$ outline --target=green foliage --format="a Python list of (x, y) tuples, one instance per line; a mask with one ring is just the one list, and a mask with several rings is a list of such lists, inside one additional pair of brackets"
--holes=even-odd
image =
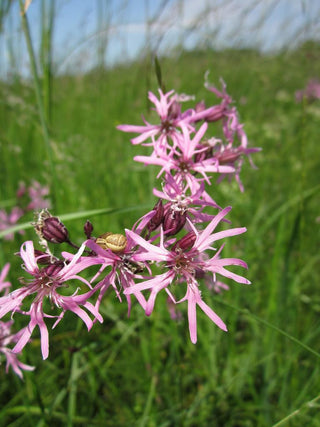
[[(49, 360), (42, 363), (38, 338), (34, 339), (25, 350), (25, 362), (38, 366), (34, 373), (25, 372), (23, 383), (11, 373), (6, 376), (2, 367), (0, 374), (0, 419), (4, 426), (58, 426), (62, 425), (109, 426), (220, 426), (224, 427), (319, 426), (319, 358), (300, 343), (319, 353), (319, 213), (320, 148), (317, 140), (320, 121), (320, 104), (295, 103), (295, 91), (304, 87), (309, 78), (320, 75), (318, 45), (307, 45), (294, 52), (265, 57), (253, 51), (185, 52), (174, 58), (160, 58), (157, 62), (158, 76), (161, 64), (161, 80), (167, 89), (197, 95), (197, 101), (215, 102), (214, 95), (203, 88), (203, 77), (206, 70), (210, 70), (209, 80), (216, 85), (222, 76), (240, 112), (251, 146), (260, 146), (264, 150), (252, 157), (258, 169), (252, 169), (246, 164), (241, 175), (246, 191), (241, 194), (235, 182), (212, 185), (212, 196), (222, 206), (233, 205), (230, 217), (234, 226), (246, 226), (249, 232), (233, 239), (224, 249), (225, 256), (238, 256), (248, 262), (251, 286), (230, 283), (230, 291), (218, 297), (203, 290), (203, 297), (228, 324), (229, 333), (221, 332), (199, 311), (198, 343), (195, 347), (189, 341), (185, 311), (182, 320), (175, 322), (170, 319), (163, 296), (157, 302), (155, 312), (148, 319), (137, 305), (128, 320), (125, 304), (120, 305), (110, 291), (101, 310), (106, 322), (95, 325), (90, 333), (71, 315), (52, 332)], [(57, 215), (86, 210), (137, 207), (130, 211), (91, 217), (97, 235), (107, 231), (120, 232), (134, 223), (154, 202), (152, 194), (156, 171), (151, 172), (131, 159), (143, 149), (130, 145), (130, 136), (114, 129), (119, 123), (141, 124), (141, 114), (153, 121), (152, 112), (145, 110), (146, 90), (157, 91), (157, 78), (150, 66), (138, 62), (108, 70), (96, 70), (85, 76), (62, 76), (51, 79), (50, 139), (57, 176)], [(50, 181), (50, 169), (35, 104), (34, 90), (27, 82), (0, 84), (1, 98), (0, 110), (1, 200), (11, 200), (19, 182), (35, 179), (43, 183)], [(14, 242), (2, 242), (1, 262), (12, 262), (11, 278), (14, 284), (20, 275), (19, 262), (12, 256), (24, 239), (36, 238), (31, 230), (26, 230), (26, 236), (18, 236)], [(82, 242), (84, 218), (66, 222), (74, 241)], [(284, 336), (277, 328), (292, 336), (296, 341)]]

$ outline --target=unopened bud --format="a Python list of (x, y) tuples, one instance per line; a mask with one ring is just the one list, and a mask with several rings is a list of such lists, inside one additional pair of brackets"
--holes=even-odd
[(54, 263), (50, 264), (42, 270), (47, 276), (55, 276), (62, 270), (64, 266), (64, 262), (60, 260)]
[(168, 210), (164, 217), (163, 224), (163, 228), (166, 235), (167, 236), (171, 236), (176, 234), (182, 229), (186, 222), (186, 212), (184, 212)]
[(61, 221), (56, 217), (51, 217), (44, 220), (44, 224), (42, 228), (42, 234), (43, 238), (49, 242), (54, 243), (61, 243), (65, 242), (69, 240), (68, 231), (67, 229)]
[(168, 113), (168, 115), (172, 120), (178, 118), (181, 113), (181, 109), (180, 105), (177, 101), (173, 101), (169, 108)]
[(93, 229), (93, 227), (92, 223), (88, 220), (87, 220), (84, 226), (84, 232), (87, 238), (90, 239)]
[(225, 116), (225, 107), (221, 105), (216, 105), (209, 110), (207, 115), (204, 117), (202, 118), (207, 122), (213, 122), (217, 121), (221, 119)]
[(51, 263), (52, 263), (52, 255), (49, 254), (43, 251), (36, 249), (35, 248), (34, 252), (37, 263), (41, 265), (47, 265)]
[(229, 149), (227, 149), (223, 151), (216, 156), (218, 160), (220, 165), (223, 165), (233, 163), (240, 157), (242, 153), (240, 149), (235, 150)]
[(52, 243), (58, 243), (69, 242), (69, 236), (67, 228), (64, 225), (58, 218), (51, 215), (48, 210), (44, 209), (46, 210), (41, 211), (38, 217), (37, 221), (34, 225), (35, 229), (41, 240), (45, 240)]
[(177, 252), (180, 248), (183, 252), (184, 251), (191, 249), (195, 242), (196, 238), (196, 234), (192, 231), (191, 231), (188, 233), (174, 244), (172, 248), (172, 250)]
[(154, 216), (150, 219), (147, 225), (147, 227), (149, 231), (150, 232), (154, 231), (162, 222), (164, 214), (164, 209), (161, 198), (159, 199), (153, 209), (155, 212)]

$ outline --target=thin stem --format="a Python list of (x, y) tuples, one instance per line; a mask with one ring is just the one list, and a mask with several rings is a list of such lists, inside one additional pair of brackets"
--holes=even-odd
[(252, 313), (247, 309), (242, 309), (234, 306), (219, 299), (216, 301), (224, 305), (248, 316), (252, 318), (266, 326), (274, 330), (300, 346), (317, 357), (320, 358), (320, 353), (319, 353), (293, 336), (269, 322), (257, 316)]
[(47, 123), (45, 118), (45, 114), (44, 105), (41, 93), (41, 89), (34, 52), (27, 17), (24, 8), (22, 0), (20, 0), (20, 9), (21, 13), (22, 27), (24, 34), (27, 46), (28, 53), (30, 58), (31, 70), (33, 76), (36, 96), (39, 115), (44, 141), (46, 148), (48, 158), (51, 181), (50, 185), (52, 197), (52, 203), (55, 208), (56, 206), (56, 201), (57, 177), (53, 159), (52, 146), (51, 148), (49, 133)]
[(284, 418), (276, 423), (271, 427), (278, 427), (282, 425), (292, 418), (294, 417), (304, 410), (307, 409), (307, 410), (313, 407), (316, 407), (316, 403), (320, 398), (320, 394), (313, 399), (312, 400), (305, 403), (299, 408), (295, 410)]

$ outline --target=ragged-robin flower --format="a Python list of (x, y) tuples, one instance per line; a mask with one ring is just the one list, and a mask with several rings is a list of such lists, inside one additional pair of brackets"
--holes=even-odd
[[(18, 359), (18, 355), (12, 351), (12, 349), (8, 346), (13, 344), (17, 342), (24, 331), (24, 328), (17, 333), (12, 333), (11, 327), (13, 323), (13, 319), (9, 321), (5, 322), (0, 321), (0, 352), (5, 356), (6, 360), (6, 372), (7, 374), (10, 366), (15, 373), (22, 379), (23, 375), (22, 370), (31, 371), (35, 369), (34, 367), (26, 364), (22, 362)], [(0, 359), (0, 365), (1, 363), (1, 357)]]
[[(198, 272), (210, 273), (214, 276), (218, 274), (244, 284), (250, 283), (247, 279), (224, 268), (226, 266), (236, 265), (247, 268), (246, 262), (236, 258), (219, 258), (223, 246), (210, 258), (202, 256), (207, 251), (216, 250), (211, 246), (214, 242), (223, 238), (237, 235), (245, 232), (246, 228), (234, 228), (214, 233), (215, 229), (232, 208), (228, 207), (219, 212), (211, 222), (201, 231), (197, 230), (190, 221), (189, 226), (195, 237), (191, 234), (180, 244), (175, 243), (172, 248), (165, 248), (164, 235), (161, 231), (160, 245), (156, 246), (132, 231), (126, 230), (128, 236), (144, 251), (136, 255), (136, 260), (144, 262), (155, 261), (166, 271), (141, 282), (124, 290), (124, 294), (135, 294), (147, 290), (151, 291), (145, 309), (147, 315), (152, 314), (157, 294), (164, 289), (174, 302), (179, 303), (188, 300), (188, 314), (190, 338), (194, 344), (197, 340), (196, 306), (198, 305), (213, 322), (220, 328), (226, 331), (226, 326), (219, 316), (202, 300), (197, 278)], [(175, 283), (181, 286), (186, 285), (186, 292), (184, 297), (176, 302), (171, 290), (170, 285)]]
[[(11, 366), (14, 372), (22, 379), (23, 377), (22, 370), (33, 370), (34, 367), (27, 365), (18, 360), (18, 355), (12, 352), (12, 348), (8, 347), (17, 342), (23, 330), (15, 334), (12, 330), (13, 320), (8, 321), (4, 322), (0, 320), (0, 352), (6, 359), (6, 372), (7, 374), (10, 366)], [(10, 263), (7, 263), (2, 270), (0, 274), (0, 292), (7, 295), (11, 286), (11, 283), (5, 279), (10, 267)], [(1, 356), (0, 358), (0, 365), (1, 363)]]
[[(135, 156), (133, 160), (147, 164), (151, 164), (158, 165), (162, 167), (158, 175), (158, 177), (164, 173), (174, 175), (177, 182), (186, 182), (191, 187), (197, 186), (203, 179), (210, 185), (209, 173), (234, 173), (234, 168), (229, 166), (219, 165), (219, 164), (216, 158), (210, 158), (198, 161), (197, 155), (206, 149), (206, 147), (201, 146), (200, 142), (206, 131), (208, 126), (205, 122), (191, 139), (190, 133), (187, 126), (181, 124), (182, 134), (179, 134), (179, 138), (177, 138), (179, 150), (175, 150), (175, 153), (171, 153), (167, 155)], [(201, 178), (197, 176), (201, 174)]]
[(221, 209), (217, 204), (205, 190), (204, 182), (194, 183), (191, 187), (185, 182), (178, 182), (171, 174), (165, 174), (164, 181), (162, 188), (162, 192), (156, 189), (153, 190), (154, 195), (163, 200), (167, 200), (166, 209), (174, 213), (175, 212), (186, 213), (188, 218), (192, 220), (193, 223), (198, 222), (205, 222), (212, 219), (213, 215), (202, 212), (205, 207), (209, 207), (221, 210)]
[(141, 134), (130, 141), (134, 144), (146, 143), (151, 138), (152, 142), (146, 145), (153, 145), (156, 149), (156, 146), (167, 148), (171, 151), (177, 144), (180, 133), (181, 125), (184, 124), (192, 132), (194, 129), (191, 124), (201, 120), (213, 110), (212, 107), (197, 112), (191, 109), (181, 112), (179, 108), (176, 105), (179, 99), (173, 90), (164, 94), (159, 88), (159, 99), (151, 92), (149, 92), (149, 99), (155, 106), (155, 110), (159, 117), (161, 123), (153, 125), (144, 120), (145, 126), (126, 125), (128, 124), (118, 125), (117, 129), (126, 132), (138, 133)]
[[(23, 286), (0, 298), (0, 320), (9, 312), (13, 314), (17, 312), (30, 317), (29, 323), (21, 335), (13, 350), (14, 352), (19, 353), (27, 343), (36, 326), (39, 327), (41, 338), (41, 348), (43, 359), (47, 359), (49, 352), (49, 340), (47, 327), (44, 318), (51, 317), (57, 318), (53, 328), (62, 319), (66, 311), (71, 311), (81, 318), (89, 330), (94, 323), (84, 308), (97, 319), (102, 322), (102, 318), (95, 308), (88, 300), (95, 292), (91, 287), (89, 282), (80, 276), (79, 273), (88, 267), (95, 264), (93, 260), (89, 257), (80, 258), (85, 248), (85, 244), (82, 245), (77, 253), (69, 261), (53, 259), (51, 264), (44, 266), (38, 264), (32, 240), (22, 244), (20, 251), (20, 255), (24, 263), (22, 268), (33, 277), (30, 279), (20, 279)], [(68, 286), (70, 280), (76, 280), (88, 286), (89, 290), (85, 293), (81, 294), (78, 293), (80, 287), (72, 294), (68, 296), (59, 293)], [(55, 309), (53, 314), (46, 314), (44, 304), (46, 299), (49, 300), (51, 309), (57, 308), (60, 312), (57, 316)], [(29, 297), (34, 297), (29, 307)], [(25, 307), (27, 304), (29, 308)]]
[[(126, 243), (121, 250), (117, 251), (113, 246), (106, 244), (100, 239), (91, 239), (87, 240), (86, 244), (93, 252), (90, 257), (94, 263), (101, 266), (98, 272), (91, 280), (92, 285), (102, 275), (102, 279), (94, 286), (95, 291), (99, 292), (95, 307), (98, 311), (100, 306), (102, 298), (111, 285), (114, 289), (118, 298), (121, 302), (121, 291), (131, 287), (135, 284), (135, 280), (142, 278), (141, 274), (144, 270), (148, 270), (149, 266), (145, 263), (141, 262), (136, 259), (137, 253), (136, 243), (129, 236), (118, 235), (123, 237)], [(134, 294), (140, 305), (145, 309), (146, 305), (146, 301), (144, 296), (140, 291)], [(132, 304), (130, 295), (126, 295), (128, 307), (128, 316), (130, 313)], [(139, 227), (135, 229), (138, 233), (145, 226), (148, 220), (140, 222)], [(103, 276), (104, 270), (109, 267), (112, 269), (107, 274)], [(105, 232), (105, 235), (110, 234)]]

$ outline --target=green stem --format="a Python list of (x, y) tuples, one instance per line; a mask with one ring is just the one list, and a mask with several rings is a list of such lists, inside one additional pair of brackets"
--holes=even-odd
[(48, 158), (51, 181), (50, 185), (52, 197), (52, 203), (54, 208), (56, 208), (56, 189), (58, 188), (57, 183), (57, 177), (54, 165), (52, 149), (50, 141), (49, 133), (47, 123), (45, 117), (45, 112), (44, 105), (41, 93), (41, 89), (40, 84), (34, 52), (32, 44), (28, 21), (24, 8), (22, 0), (20, 0), (20, 9), (21, 13), (22, 27), (24, 34), (27, 46), (27, 48), (30, 60), (32, 74), (33, 76), (36, 96), (39, 115), (44, 141), (46, 148)]
[(305, 403), (298, 409), (295, 410), (287, 416), (272, 426), (273, 427), (279, 427), (297, 415), (299, 415), (299, 413), (306, 409), (308, 410), (313, 407), (316, 407), (316, 403), (320, 398), (320, 394), (313, 399), (312, 400)]
[(274, 330), (300, 346), (317, 357), (320, 358), (320, 353), (319, 353), (293, 336), (269, 322), (257, 316), (252, 313), (247, 309), (241, 309), (230, 304), (217, 299), (218, 302), (230, 308), (246, 315), (252, 318), (258, 322)]

